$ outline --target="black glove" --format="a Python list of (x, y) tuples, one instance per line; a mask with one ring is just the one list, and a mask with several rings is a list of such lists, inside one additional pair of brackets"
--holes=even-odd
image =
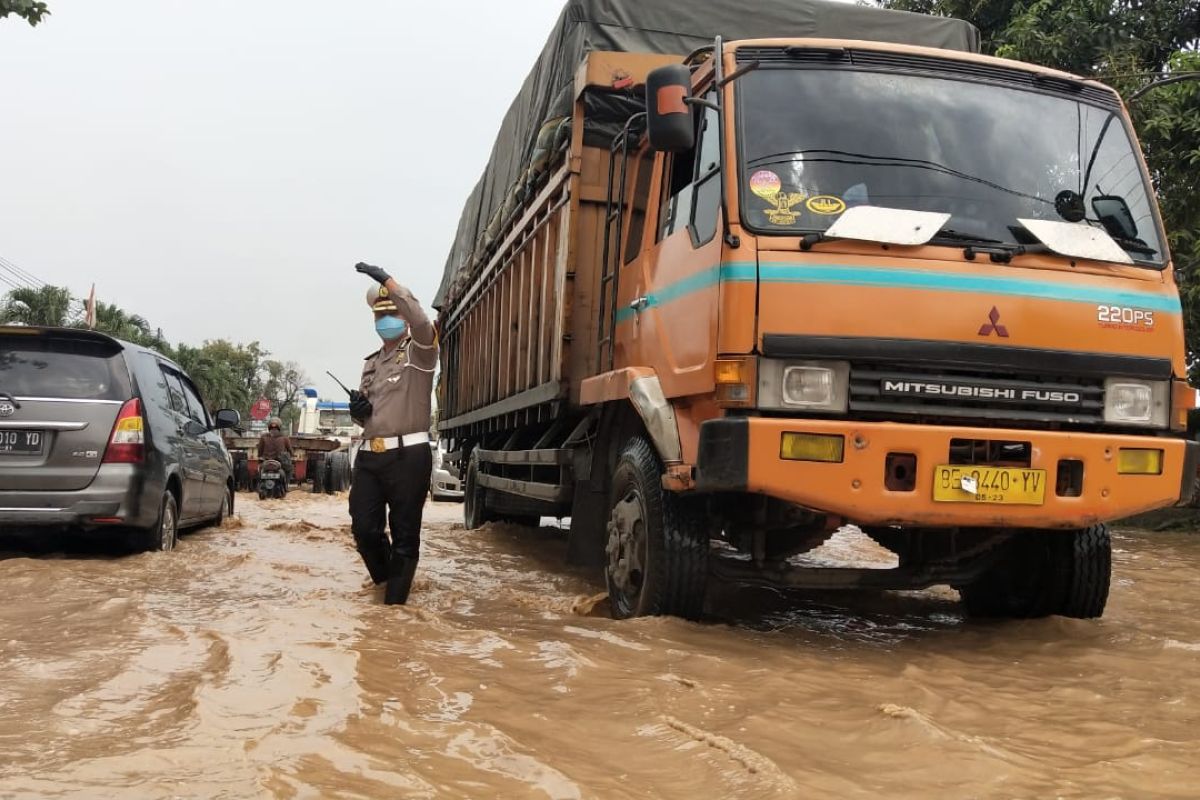
[(366, 420), (373, 414), (373, 405), (362, 393), (353, 389), (350, 393), (350, 410), (352, 418), (356, 420)]
[(375, 280), (382, 285), (386, 283), (391, 277), (386, 271), (379, 267), (362, 262), (358, 262), (355, 266), (356, 271), (366, 275)]

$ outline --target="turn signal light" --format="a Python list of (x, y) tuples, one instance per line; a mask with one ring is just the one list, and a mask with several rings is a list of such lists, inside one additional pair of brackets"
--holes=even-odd
[(1159, 449), (1127, 449), (1121, 448), (1118, 455), (1118, 470), (1119, 474), (1161, 475), (1163, 471), (1163, 451)]
[(806, 461), (832, 463), (841, 463), (844, 459), (844, 437), (839, 435), (822, 435), (798, 433), (783, 433), (781, 439), (780, 458), (786, 460)]
[(715, 382), (719, 385), (745, 383), (742, 372), (743, 364), (741, 360), (732, 359), (728, 360), (717, 360), (714, 367), (715, 375)]
[(138, 464), (143, 463), (145, 439), (144, 430), (144, 422), (141, 412), (140, 402), (136, 397), (125, 402), (119, 413), (113, 428), (108, 445), (103, 458), (103, 463), (129, 463)]
[(714, 381), (716, 385), (716, 400), (722, 407), (749, 407), (754, 405), (755, 399), (754, 387), (757, 380), (753, 358), (727, 358), (714, 361)]
[(1196, 406), (1197, 392), (1185, 381), (1176, 380), (1172, 384), (1172, 406), (1171, 429), (1177, 431), (1183, 431), (1187, 429), (1189, 412)]

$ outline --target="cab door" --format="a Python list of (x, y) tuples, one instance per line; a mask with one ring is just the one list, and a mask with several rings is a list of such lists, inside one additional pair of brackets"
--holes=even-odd
[(721, 167), (718, 111), (705, 108), (698, 118), (697, 144), (690, 152), (661, 155), (654, 203), (657, 213), (651, 216), (643, 250), (638, 259), (642, 293), (629, 301), (644, 363), (656, 370), (668, 398), (711, 391), (714, 385), (712, 363), (716, 356), (722, 244), (720, 235)]

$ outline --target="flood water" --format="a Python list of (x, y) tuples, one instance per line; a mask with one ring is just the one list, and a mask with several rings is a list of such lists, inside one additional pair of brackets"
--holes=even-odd
[[(0, 541), (0, 797), (244, 798), (395, 797), (670, 798), (1195, 797), (1200, 790), (1200, 535), (1123, 532), (1115, 539), (1115, 579), (1108, 612), (1101, 621), (967, 622), (953, 592), (787, 595), (717, 586), (705, 623), (655, 618), (621, 622), (606, 619), (596, 576), (565, 568), (562, 532), (496, 526), (465, 532), (457, 505), (429, 506), (423, 559), (409, 607), (383, 607), (352, 550), (344, 499), (297, 494), (270, 504), (239, 496), (239, 524), (190, 534), (175, 553), (127, 555), (61, 542)], [(880, 557), (871, 544), (840, 537), (824, 556)]]

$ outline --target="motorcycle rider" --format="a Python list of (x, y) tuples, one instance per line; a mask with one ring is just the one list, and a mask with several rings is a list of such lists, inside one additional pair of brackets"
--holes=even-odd
[[(404, 604), (407, 600), (418, 563), (422, 515), (433, 466), (429, 435), (433, 378), (438, 356), (436, 331), (414, 295), (381, 268), (360, 262), (355, 269), (379, 283), (367, 292), (367, 301), (375, 316), (375, 328), (383, 343), (382, 348), (366, 357), (359, 390), (351, 392), (350, 415), (363, 426), (363, 444), (356, 457), (349, 501), (354, 541), (375, 584), (386, 582), (385, 604)], [(390, 542), (384, 523), (390, 522)]]
[(272, 417), (268, 422), (268, 430), (260, 438), (257, 450), (260, 463), (265, 460), (272, 459), (279, 461), (289, 486), (293, 481), (293, 463), (294, 451), (290, 438), (282, 432), (282, 421), (277, 417)]

